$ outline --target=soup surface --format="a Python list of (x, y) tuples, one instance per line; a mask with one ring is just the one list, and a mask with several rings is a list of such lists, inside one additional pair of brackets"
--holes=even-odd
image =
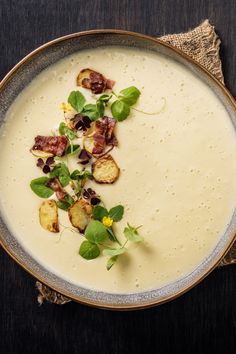
[[(51, 66), (35, 78), (13, 103), (7, 114), (7, 122), (1, 131), (0, 169), (0, 184), (1, 206), (6, 221), (14, 235), (35, 259), (56, 274), (76, 284), (91, 288), (110, 292), (129, 293), (161, 287), (187, 275), (208, 256), (225, 230), (232, 216), (236, 198), (236, 141), (235, 132), (226, 110), (209, 88), (183, 66), (165, 57), (149, 52), (118, 47), (103, 48), (79, 52)], [(128, 221), (133, 225), (142, 225), (140, 232), (146, 241), (139, 243), (128, 243), (128, 253), (123, 255), (110, 271), (106, 270), (106, 257), (102, 256), (89, 262), (77, 254), (84, 237), (66, 228), (71, 226), (66, 212), (59, 210), (60, 226), (61, 233), (55, 234), (46, 231), (39, 224), (38, 210), (42, 200), (31, 191), (29, 184), (32, 179), (42, 176), (42, 172), (36, 165), (36, 159), (29, 151), (36, 135), (49, 135), (63, 120), (63, 113), (59, 107), (72, 90), (77, 90), (75, 78), (80, 70), (89, 67), (116, 81), (114, 92), (133, 85), (140, 89), (141, 95), (136, 108), (148, 112), (158, 112), (166, 99), (166, 106), (161, 113), (147, 115), (133, 110), (126, 120), (117, 124), (116, 135), (120, 145), (111, 152), (121, 171), (119, 179), (112, 185), (98, 185), (94, 181), (88, 182), (102, 198), (107, 208), (122, 204), (125, 208), (124, 219), (114, 227), (120, 240), (124, 241), (123, 230)], [(90, 91), (79, 87), (90, 103), (95, 99)], [(75, 169), (79, 167), (75, 157), (70, 167)]]

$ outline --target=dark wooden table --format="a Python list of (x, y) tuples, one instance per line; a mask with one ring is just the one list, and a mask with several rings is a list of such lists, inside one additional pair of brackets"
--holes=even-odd
[[(143, 353), (231, 353), (236, 353), (236, 266), (231, 266), (216, 270), (200, 284), (188, 293), (174, 301), (161, 306), (143, 311), (121, 313), (94, 309), (74, 303), (63, 306), (45, 304), (41, 307), (37, 304), (33, 278), (20, 268), (0, 249), (0, 353), (5, 354), (20, 353), (24, 354), (51, 353), (79, 353), (84, 354), (89, 353), (110, 354)], [(185, 31), (199, 24), (203, 19), (210, 18), (222, 40), (221, 52), (226, 84), (236, 97), (236, 0), (100, 0), (0, 0), (0, 79), (25, 55), (40, 45), (54, 38), (70, 33), (93, 28), (120, 28), (144, 33), (155, 36), (167, 33)]]

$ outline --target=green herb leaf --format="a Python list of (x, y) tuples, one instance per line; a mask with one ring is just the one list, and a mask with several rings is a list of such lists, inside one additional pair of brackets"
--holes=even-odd
[(120, 100), (126, 103), (130, 106), (134, 105), (137, 101), (141, 93), (135, 86), (130, 86), (132, 87), (129, 87), (120, 91), (120, 95), (118, 97)]
[(109, 258), (107, 262), (106, 269), (109, 271), (113, 266), (116, 262), (118, 258), (118, 256), (114, 256), (114, 257)]
[(70, 139), (68, 140), (73, 140), (77, 135), (76, 131), (74, 131), (68, 128), (66, 124), (63, 122), (61, 122), (59, 126), (59, 133), (60, 135), (64, 135), (68, 137)]
[(140, 235), (139, 234), (137, 230), (141, 227), (140, 226), (138, 227), (134, 227), (130, 225), (127, 222), (127, 227), (125, 227), (124, 232), (124, 234), (127, 240), (134, 242), (140, 242), (144, 240), (142, 236)]
[(117, 222), (121, 220), (123, 216), (124, 212), (124, 207), (121, 205), (117, 205), (119, 206), (116, 206), (110, 209), (109, 214), (109, 216), (114, 220), (112, 221)]
[(102, 94), (104, 95), (102, 95), (97, 99), (96, 104), (97, 110), (99, 117), (103, 117), (104, 115), (105, 107), (110, 99), (111, 99), (112, 95)]
[(80, 196), (82, 189), (82, 178), (81, 180), (73, 181), (73, 188), (72, 186), (74, 193), (78, 196)]
[(93, 176), (91, 172), (87, 170), (80, 171), (78, 170), (74, 170), (71, 174), (71, 176), (70, 176), (72, 180), (84, 180), (82, 179), (87, 178), (91, 180), (93, 179)]
[(107, 209), (101, 206), (95, 206), (93, 210), (93, 218), (96, 220), (102, 221), (103, 217), (108, 216), (108, 213)]
[(117, 100), (113, 102), (111, 106), (111, 110), (113, 117), (117, 119), (118, 121), (122, 121), (126, 119), (130, 113), (130, 108), (128, 104), (122, 101), (118, 100)]
[(96, 103), (96, 106), (98, 114), (99, 117), (103, 117), (105, 108), (105, 104), (104, 101), (103, 101), (99, 99), (98, 99)]
[(48, 177), (42, 177), (34, 179), (33, 179), (30, 184), (30, 186), (33, 192), (37, 195), (42, 198), (48, 198), (54, 194), (54, 192), (51, 188), (47, 186), (49, 179)]
[(56, 203), (58, 207), (59, 208), (65, 211), (67, 211), (69, 209), (70, 205), (71, 204), (65, 201), (57, 201)]
[(116, 242), (121, 245), (120, 241), (119, 241), (114, 233), (112, 228), (107, 228), (108, 235), (110, 240), (114, 242)]
[(72, 205), (76, 202), (75, 201), (68, 193), (64, 198), (64, 202), (65, 201), (71, 205)]
[(86, 116), (90, 118), (90, 120), (94, 121), (98, 119), (99, 117), (99, 112), (97, 108), (97, 105), (95, 104), (89, 104), (85, 105), (82, 112), (81, 111), (82, 115)]
[(54, 166), (53, 170), (50, 173), (50, 177), (58, 177), (60, 184), (64, 187), (68, 185), (71, 179), (70, 177), (70, 173), (66, 165), (62, 162)]
[(89, 260), (94, 259), (98, 257), (100, 253), (99, 247), (95, 244), (88, 241), (83, 241), (81, 245), (80, 246), (79, 252), (80, 256), (81, 256), (87, 260)]
[(85, 99), (84, 95), (79, 91), (72, 91), (69, 96), (68, 99), (68, 103), (70, 103), (73, 108), (79, 113), (82, 111), (86, 100)]
[(85, 235), (86, 239), (92, 243), (100, 243), (107, 239), (108, 236), (107, 231), (105, 227), (100, 221), (96, 220), (91, 220), (88, 225), (85, 231)]
[(73, 155), (80, 152), (80, 149), (81, 151), (80, 145), (76, 144), (73, 145), (72, 143), (71, 145), (69, 145), (65, 152), (66, 155)]
[(126, 252), (127, 250), (126, 248), (122, 247), (115, 249), (104, 249), (103, 251), (103, 255), (106, 256), (117, 256), (122, 254)]
[(100, 96), (97, 101), (103, 101), (105, 103), (109, 103), (107, 102), (111, 99), (112, 95), (104, 94)]

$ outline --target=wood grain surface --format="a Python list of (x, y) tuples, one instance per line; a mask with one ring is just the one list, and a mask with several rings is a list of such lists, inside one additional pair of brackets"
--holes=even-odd
[[(236, 266), (231, 266), (216, 270), (200, 284), (188, 293), (174, 301), (161, 306), (143, 311), (127, 312), (114, 312), (94, 309), (74, 303), (63, 306), (45, 304), (41, 307), (37, 304), (33, 278), (18, 266), (0, 248), (0, 354), (70, 353), (91, 354), (162, 353), (235, 353), (236, 343)], [(100, 0), (0, 0), (0, 80), (12, 66), (33, 49), (51, 39), (70, 33), (93, 28), (120, 28), (140, 32), (154, 36), (187, 30), (197, 25), (204, 19), (208, 18), (215, 25), (222, 42), (221, 53), (226, 84), (236, 97), (236, 0)]]

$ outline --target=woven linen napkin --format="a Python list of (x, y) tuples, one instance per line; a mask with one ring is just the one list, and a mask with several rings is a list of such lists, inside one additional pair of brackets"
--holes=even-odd
[[(211, 25), (207, 19), (197, 27), (185, 33), (165, 35), (159, 38), (161, 40), (179, 49), (198, 62), (214, 75), (218, 80), (224, 83), (224, 80), (219, 52), (221, 42), (212, 25)], [(36, 282), (36, 287), (38, 290), (38, 301), (40, 305), (46, 300), (53, 303), (62, 305), (72, 300), (52, 290), (39, 282)], [(223, 266), (236, 263), (236, 240), (233, 245), (221, 262), (220, 262), (219, 266)]]

